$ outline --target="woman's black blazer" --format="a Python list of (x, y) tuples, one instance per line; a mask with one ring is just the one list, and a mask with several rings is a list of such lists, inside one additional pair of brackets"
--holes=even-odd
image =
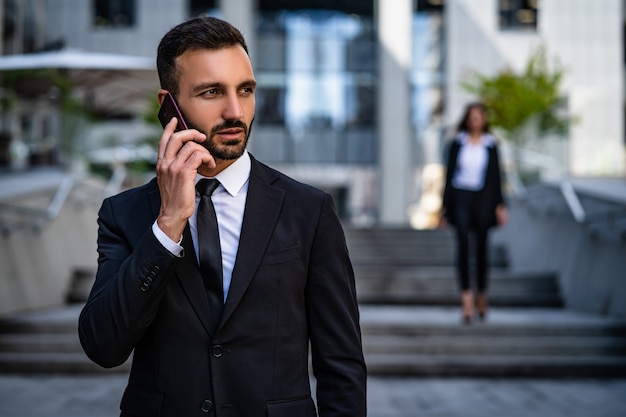
[[(487, 148), (488, 152), (488, 163), (485, 172), (484, 186), (480, 193), (482, 200), (481, 206), (486, 208), (488, 219), (488, 225), (492, 227), (497, 225), (496, 211), (496, 207), (501, 204), (505, 204), (502, 191), (501, 169), (499, 159), (499, 152), (495, 139)], [(446, 180), (444, 188), (442, 207), (443, 214), (451, 225), (455, 225), (454, 214), (456, 189), (452, 186), (452, 180), (457, 167), (457, 161), (460, 149), (463, 145), (458, 135), (448, 143), (447, 157)]]

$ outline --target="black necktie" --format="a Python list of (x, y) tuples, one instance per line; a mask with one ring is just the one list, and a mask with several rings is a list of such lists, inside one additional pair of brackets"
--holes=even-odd
[(215, 179), (202, 179), (197, 183), (196, 187), (200, 197), (197, 216), (198, 244), (200, 268), (203, 277), (209, 300), (212, 321), (214, 326), (214, 330), (216, 330), (220, 320), (223, 307), (223, 299), (224, 295), (223, 291), (222, 260), (218, 225), (214, 207), (210, 196), (219, 185), (219, 181)]

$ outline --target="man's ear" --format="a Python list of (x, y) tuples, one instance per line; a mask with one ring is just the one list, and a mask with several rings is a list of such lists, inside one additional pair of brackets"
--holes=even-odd
[(157, 94), (157, 99), (160, 106), (162, 104), (165, 97), (168, 92), (167, 90), (161, 89), (160, 89)]

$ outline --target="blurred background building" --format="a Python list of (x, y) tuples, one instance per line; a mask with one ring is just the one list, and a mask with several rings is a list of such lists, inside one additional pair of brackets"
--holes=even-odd
[[(565, 134), (535, 140), (532, 129), (523, 148), (508, 142), (502, 143), (507, 169), (511, 161), (535, 181), (581, 177), (622, 178), (626, 177), (624, 1), (616, 0), (271, 0), (0, 0), (0, 107), (0, 179), (10, 177), (1, 188), (2, 231), (6, 236), (33, 216), (46, 218), (56, 214), (70, 187), (67, 173), (102, 174), (108, 179), (105, 192), (110, 194), (129, 184), (128, 169), (143, 171), (142, 181), (153, 175), (154, 151), (161, 129), (156, 120), (158, 84), (155, 61), (157, 44), (167, 30), (186, 19), (203, 13), (225, 18), (241, 30), (248, 41), (258, 83), (256, 119), (249, 148), (257, 158), (301, 180), (332, 192), (344, 223), (354, 226), (385, 225), (427, 229), (436, 226), (442, 184), (444, 147), (465, 104), (476, 99), (460, 84), (473, 71), (489, 76), (503, 70), (522, 71), (534, 51), (541, 46), (564, 66), (561, 111), (578, 119)], [(4, 305), (36, 305), (47, 289), (26, 281), (50, 267), (58, 280), (47, 285), (58, 294), (70, 275), (63, 267), (94, 266), (95, 222), (91, 212), (82, 221), (76, 214), (66, 221), (88, 231), (77, 246), (71, 235), (62, 262), (56, 252), (32, 266), (19, 249), (37, 250), (28, 238), (15, 237), (1, 272), (15, 288), (5, 291)], [(30, 210), (42, 201), (19, 201), (26, 189), (35, 190), (55, 183), (47, 210)], [(17, 180), (43, 168), (46, 174), (28, 182)], [(47, 253), (59, 240), (36, 240)], [(93, 200), (93, 190), (86, 190), (79, 202)], [(23, 298), (8, 299), (21, 291), (33, 299), (26, 303)], [(509, 187), (511, 193), (519, 192), (519, 184)], [(6, 221), (12, 214), (18, 221)]]
[[(154, 60), (157, 43), (166, 30), (183, 20), (204, 13), (224, 17), (240, 28), (248, 40), (259, 86), (255, 132), (249, 148), (259, 159), (334, 193), (343, 219), (354, 224), (411, 224), (417, 228), (432, 227), (431, 214), (437, 210), (441, 176), (442, 147), (465, 104), (474, 98), (459, 85), (471, 70), (488, 75), (506, 68), (521, 71), (535, 48), (543, 44), (551, 57), (556, 57), (565, 67), (563, 111), (578, 118), (566, 137), (555, 137), (527, 146), (522, 164), (533, 165), (538, 177), (581, 176), (623, 176), (626, 172), (624, 122), (624, 14), (622, 0), (585, 1), (581, 0), (481, 0), (313, 1), (217, 0), (1, 0), (2, 55), (77, 50), (85, 53), (110, 53)], [(3, 111), (1, 129), (14, 142), (11, 148), (15, 166), (30, 153), (30, 163), (45, 160), (66, 141), (73, 143), (74, 156), (96, 158), (94, 151), (109, 145), (123, 146), (149, 134), (149, 128), (142, 123), (142, 113), (153, 109), (157, 87), (152, 67), (132, 76), (130, 83), (97, 89), (92, 86), (109, 82), (122, 71), (94, 78), (82, 94), (82, 102), (93, 105), (100, 119), (72, 132), (63, 131), (53, 108), (48, 109), (53, 94), (39, 95), (33, 82), (17, 92), (30, 103)], [(89, 54), (83, 68), (89, 70)]]

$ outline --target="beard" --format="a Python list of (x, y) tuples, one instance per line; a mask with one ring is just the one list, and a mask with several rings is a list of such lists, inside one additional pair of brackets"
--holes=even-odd
[[(213, 127), (209, 133), (194, 126), (194, 128), (205, 134), (207, 139), (202, 145), (209, 151), (214, 158), (222, 160), (233, 160), (239, 158), (245, 151), (254, 119), (253, 119), (249, 126), (238, 120), (228, 120), (220, 124)], [(224, 143), (217, 143), (215, 138), (220, 131), (234, 128), (239, 128), (243, 130), (244, 136), (243, 141), (238, 140), (228, 141)]]

